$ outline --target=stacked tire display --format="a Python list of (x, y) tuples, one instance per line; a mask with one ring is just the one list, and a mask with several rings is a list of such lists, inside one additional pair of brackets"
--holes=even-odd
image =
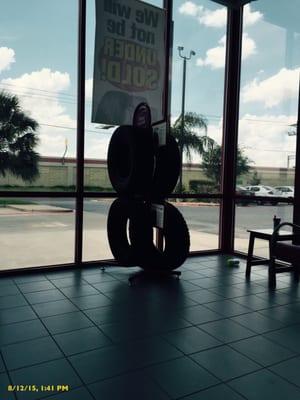
[[(181, 266), (188, 256), (190, 244), (189, 232), (185, 220), (176, 207), (164, 200), (174, 190), (179, 176), (181, 165), (179, 149), (176, 141), (173, 136), (167, 134), (165, 146), (158, 146), (158, 138), (151, 128), (144, 128), (129, 126), (120, 126), (113, 134), (109, 146), (107, 159), (109, 176), (112, 185), (119, 197), (112, 204), (108, 213), (107, 229), (109, 244), (113, 255), (123, 266), (139, 266), (148, 271), (171, 271)], [(160, 231), (163, 237), (164, 246), (160, 249), (154, 245), (154, 228), (158, 227), (154, 205), (163, 206), (163, 220), (160, 226)]]

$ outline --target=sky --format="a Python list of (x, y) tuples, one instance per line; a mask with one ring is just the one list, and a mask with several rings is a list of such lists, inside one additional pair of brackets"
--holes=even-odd
[[(77, 19), (77, 0), (54, 0), (50, 2), (37, 0), (11, 0), (0, 5), (0, 88), (18, 95), (24, 109), (40, 123), (39, 135), (40, 141), (38, 150), (41, 155), (61, 157), (68, 141), (67, 157), (75, 156), (76, 152)], [(287, 26), (292, 8), (286, 5), (284, 11), (277, 7), (281, 0), (257, 0), (244, 8), (244, 24), (240, 108), (239, 145), (256, 166), (287, 167), (287, 156), (295, 153), (295, 137), (287, 135), (297, 118), (298, 85), (300, 70), (300, 23)], [(197, 54), (188, 62), (186, 88), (186, 111), (192, 111), (204, 115), (208, 124), (208, 134), (221, 145), (226, 28), (226, 8), (209, 0), (174, 0), (174, 36), (172, 82), (172, 122), (180, 115), (182, 88), (182, 61), (178, 55), (177, 46), (184, 46), (184, 53), (194, 50)], [(86, 90), (86, 132), (85, 157), (106, 159), (107, 147), (112, 131), (99, 129), (99, 125), (91, 123), (92, 88), (95, 26), (94, 0), (88, 0), (87, 19)], [(288, 4), (294, 3), (300, 7), (300, 0), (289, 0)], [(160, 7), (162, 3), (157, 0), (149, 2)], [(199, 162), (199, 156), (194, 155), (193, 162)]]

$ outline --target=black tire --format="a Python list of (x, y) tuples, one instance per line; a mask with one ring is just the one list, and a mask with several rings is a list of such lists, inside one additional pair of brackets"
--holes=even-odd
[(173, 270), (179, 268), (184, 262), (188, 256), (190, 245), (190, 239), (188, 227), (182, 215), (177, 208), (169, 203), (164, 203), (165, 207), (164, 216), (164, 227), (161, 231), (164, 238), (164, 248), (162, 252), (154, 245), (152, 237), (143, 235), (143, 230), (153, 228), (153, 219), (149, 210), (143, 224), (143, 225), (136, 223), (135, 219), (132, 219), (129, 229), (130, 238), (132, 242), (137, 250), (138, 261), (138, 265), (147, 270)]
[(120, 126), (112, 135), (109, 146), (107, 160), (108, 172), (111, 183), (116, 192), (121, 195), (143, 195), (149, 192), (153, 175), (154, 167), (154, 149), (152, 129), (137, 128), (130, 126)]
[(156, 161), (153, 179), (151, 189), (151, 196), (154, 198), (163, 199), (173, 192), (179, 177), (181, 166), (181, 161), (179, 148), (177, 143), (175, 139), (172, 135), (167, 135), (166, 140), (166, 145), (158, 148), (156, 156)]
[[(107, 231), (108, 239), (111, 251), (115, 259), (125, 266), (136, 266), (138, 261), (136, 251), (128, 239), (127, 230), (127, 225), (132, 217), (135, 221), (135, 225), (141, 230), (139, 224), (143, 224), (143, 222), (145, 211), (145, 207), (144, 203), (121, 199), (116, 199), (112, 204), (109, 210), (107, 222)], [(144, 227), (143, 234), (149, 241), (152, 237), (152, 229), (150, 226), (147, 231)]]

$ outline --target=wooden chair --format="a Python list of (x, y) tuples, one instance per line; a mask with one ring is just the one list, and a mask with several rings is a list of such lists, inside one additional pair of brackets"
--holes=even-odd
[(294, 273), (294, 277), (297, 282), (299, 281), (300, 271), (300, 245), (281, 242), (277, 241), (278, 235), (280, 229), (285, 226), (289, 226), (293, 228), (293, 241), (296, 237), (300, 238), (300, 226), (291, 223), (285, 222), (279, 225), (275, 228), (270, 241), (270, 250), (269, 273), (269, 288), (276, 288), (276, 273), (291, 271)]

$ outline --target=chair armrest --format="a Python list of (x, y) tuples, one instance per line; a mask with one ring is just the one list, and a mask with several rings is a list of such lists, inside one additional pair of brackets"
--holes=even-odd
[(279, 224), (274, 230), (271, 236), (270, 243), (270, 255), (272, 255), (272, 250), (277, 240), (279, 233), (280, 229), (285, 226), (288, 226), (300, 231), (300, 226), (292, 223), (286, 222)]

